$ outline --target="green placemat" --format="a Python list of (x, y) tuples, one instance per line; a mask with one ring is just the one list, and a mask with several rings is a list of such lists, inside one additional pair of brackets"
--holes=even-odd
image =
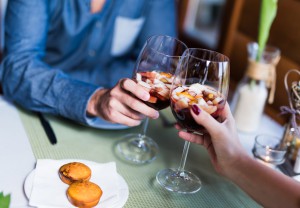
[[(153, 120), (149, 122), (148, 135), (155, 139), (160, 148), (160, 152), (156, 160), (150, 164), (142, 165), (138, 166), (129, 164), (119, 158), (115, 152), (115, 143), (121, 139), (123, 135), (130, 133), (136, 133), (141, 131), (141, 127), (137, 127), (125, 130), (107, 130), (95, 129), (83, 126), (61, 118), (47, 116), (54, 130), (58, 140), (56, 145), (50, 144), (36, 115), (19, 109), (21, 118), (29, 138), (34, 155), (38, 159), (82, 159), (89, 160), (101, 163), (112, 161), (116, 162), (118, 173), (122, 175), (128, 184), (129, 188), (129, 197), (124, 207), (127, 208), (166, 208), (205, 207), (227, 207), (236, 208), (247, 207), (252, 208), (261, 206), (256, 203), (237, 187), (233, 184), (217, 174), (211, 165), (207, 153), (202, 147), (192, 144), (189, 153), (186, 165), (186, 169), (196, 174), (201, 178), (203, 185), (202, 189), (197, 193), (184, 195), (169, 192), (161, 188), (157, 183), (155, 178), (156, 174), (159, 170), (171, 167), (178, 167), (184, 142), (177, 135), (177, 130), (174, 128), (163, 128), (160, 120)], [(173, 118), (168, 110), (164, 110), (168, 117)]]

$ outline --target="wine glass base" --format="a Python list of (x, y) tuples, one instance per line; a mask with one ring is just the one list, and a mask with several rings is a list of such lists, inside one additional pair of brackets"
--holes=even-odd
[(201, 181), (197, 176), (192, 173), (188, 171), (179, 171), (176, 169), (164, 169), (157, 173), (156, 178), (157, 182), (163, 187), (168, 190), (174, 192), (186, 194), (191, 193), (195, 193), (199, 191), (201, 189), (202, 185)]
[(156, 156), (158, 152), (158, 146), (154, 140), (149, 137), (146, 136), (141, 134), (128, 134), (130, 135), (126, 135), (124, 139), (120, 141), (117, 145), (117, 148), (120, 154), (127, 160), (133, 163), (138, 164), (142, 164), (151, 162), (156, 159)]

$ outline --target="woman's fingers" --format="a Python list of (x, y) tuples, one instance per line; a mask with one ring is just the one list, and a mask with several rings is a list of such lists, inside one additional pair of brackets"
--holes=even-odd
[(199, 135), (188, 133), (183, 131), (179, 131), (178, 135), (185, 140), (190, 142), (195, 143), (202, 145), (204, 144), (203, 138), (204, 137)]
[(207, 149), (209, 149), (212, 144), (210, 136), (207, 134), (200, 135), (198, 134), (194, 134), (182, 131), (181, 131), (178, 133), (179, 137), (180, 137), (187, 141), (194, 143), (199, 144), (203, 146)]
[(229, 105), (226, 101), (226, 103), (223, 110), (222, 111), (220, 115), (221, 120), (222, 122), (226, 120), (227, 119), (234, 120), (233, 117), (233, 116), (230, 109)]
[(210, 134), (217, 131), (220, 127), (220, 123), (216, 120), (209, 114), (203, 110), (200, 109), (197, 105), (193, 105), (191, 111), (191, 113), (194, 119), (198, 124), (203, 126), (209, 133)]

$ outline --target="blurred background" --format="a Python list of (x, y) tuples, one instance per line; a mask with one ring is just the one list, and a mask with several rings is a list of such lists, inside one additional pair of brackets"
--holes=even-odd
[[(223, 53), (229, 57), (231, 62), (231, 82), (230, 92), (233, 93), (237, 83), (241, 80), (246, 70), (248, 58), (246, 45), (252, 41), (257, 41), (258, 33), (259, 17), (261, 0), (180, 0), (178, 3), (178, 14), (179, 20), (178, 29), (180, 38), (190, 47), (202, 47), (214, 50)], [(281, 58), (276, 68), (277, 73), (275, 98), (273, 104), (268, 104), (265, 109), (266, 113), (279, 123), (284, 124), (288, 118), (284, 116), (280, 116), (280, 106), (288, 105), (288, 96), (284, 86), (284, 77), (287, 71), (291, 69), (295, 69), (300, 70), (300, 26), (297, 20), (300, 20), (300, 0), (286, 0), (282, 1), (278, 0), (278, 6), (277, 15), (272, 25), (268, 42), (268, 44), (278, 47), (281, 52)], [(300, 80), (295, 74), (291, 76), (291, 80)]]
[[(178, 24), (178, 30), (179, 38), (183, 41), (190, 47), (198, 47), (210, 49), (223, 53), (229, 57), (231, 61), (231, 81), (230, 92), (233, 93), (237, 83), (240, 81), (244, 74), (247, 66), (247, 52), (246, 45), (252, 41), (257, 41), (258, 29), (260, 6), (261, 0), (177, 0)], [(278, 47), (281, 51), (281, 59), (277, 66), (276, 90), (274, 103), (265, 107), (265, 112), (275, 120), (283, 125), (286, 121), (288, 117), (279, 116), (279, 110), (280, 106), (288, 105), (288, 99), (286, 91), (284, 87), (284, 76), (289, 69), (300, 69), (300, 25), (298, 21), (300, 18), (300, 0), (287, 0), (279, 1), (277, 15), (271, 29), (268, 44)], [(7, 0), (1, 0), (1, 8), (0, 47), (3, 48), (3, 34), (4, 26), (3, 22)], [(292, 77), (293, 80), (299, 80), (299, 77)]]

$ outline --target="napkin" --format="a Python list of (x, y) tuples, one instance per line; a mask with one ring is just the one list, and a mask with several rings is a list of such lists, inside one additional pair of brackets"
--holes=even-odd
[(114, 207), (113, 205), (118, 203), (119, 197), (119, 191), (120, 187), (119, 178), (120, 176), (117, 174), (115, 162), (111, 162), (102, 164), (90, 161), (82, 160), (76, 160), (72, 159), (68, 160), (58, 160), (42, 159), (37, 161), (33, 182), (32, 189), (29, 199), (29, 206), (48, 208), (55, 207), (60, 207), (64, 208), (69, 207), (74, 207), (68, 200), (66, 194), (69, 185), (62, 182), (58, 174), (59, 168), (63, 165), (67, 163), (74, 162), (81, 162), (90, 167), (92, 173), (90, 181), (100, 186), (103, 192), (103, 194), (97, 206), (102, 208), (107, 207)]

